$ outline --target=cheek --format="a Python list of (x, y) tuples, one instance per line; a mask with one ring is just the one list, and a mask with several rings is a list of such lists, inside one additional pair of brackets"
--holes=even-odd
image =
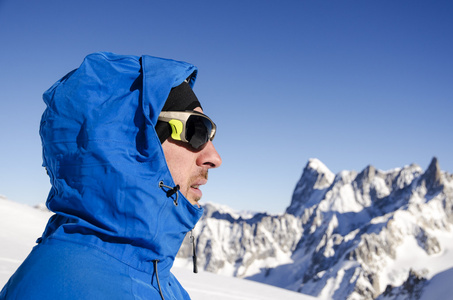
[(179, 160), (177, 155), (173, 154), (175, 153), (169, 152), (171, 153), (165, 153), (165, 154), (167, 165), (173, 178), (176, 180), (180, 172), (181, 166), (182, 161)]
[(169, 166), (171, 172), (174, 179), (179, 181), (177, 183), (181, 184), (191, 176), (192, 170), (191, 165), (188, 160), (180, 159), (176, 159), (171, 162), (171, 167)]
[(162, 145), (163, 147), (164, 153), (168, 167), (173, 178), (176, 184), (185, 185), (185, 181), (190, 177), (192, 172), (192, 168), (195, 164), (193, 154), (186, 149), (177, 145), (170, 143), (166, 142)]

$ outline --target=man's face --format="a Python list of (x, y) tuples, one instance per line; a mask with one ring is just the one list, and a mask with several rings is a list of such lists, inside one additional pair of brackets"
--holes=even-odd
[[(168, 138), (167, 140), (162, 143), (162, 146), (168, 167), (176, 185), (179, 184), (181, 193), (193, 204), (199, 206), (198, 201), (202, 198), (202, 193), (199, 187), (207, 183), (208, 175), (208, 170), (212, 168), (216, 168), (220, 166), (222, 161), (214, 146), (210, 140), (203, 149), (196, 151), (191, 148), (189, 144)], [(194, 108), (194, 111), (202, 112), (201, 108)]]

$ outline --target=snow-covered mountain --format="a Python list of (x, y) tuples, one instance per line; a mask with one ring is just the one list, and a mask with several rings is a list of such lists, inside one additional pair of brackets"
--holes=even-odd
[[(41, 235), (51, 213), (42, 206), (35, 208), (8, 200), (4, 197), (0, 196), (0, 290), (31, 250), (34, 245), (37, 238)], [(198, 274), (194, 274), (189, 270), (179, 267), (174, 267), (172, 270), (191, 296), (192, 300), (205, 300), (209, 299), (224, 300), (272, 300), (277, 299), (302, 300), (317, 299), (315, 298), (253, 281), (218, 275), (212, 273), (200, 271)]]
[[(316, 159), (309, 160), (295, 189), (291, 203), (284, 214), (272, 215), (257, 213), (246, 216), (235, 213), (227, 208), (208, 203), (205, 207), (205, 214), (194, 231), (197, 242), (198, 266), (210, 272), (250, 279), (317, 297), (335, 299), (453, 299), (453, 287), (444, 280), (451, 281), (453, 272), (453, 176), (440, 170), (437, 158), (433, 159), (425, 172), (415, 164), (387, 171), (381, 171), (369, 166), (359, 173), (352, 171), (344, 171), (334, 175), (323, 163)], [(192, 248), (188, 242), (183, 244), (178, 256), (182, 260), (192, 255)]]

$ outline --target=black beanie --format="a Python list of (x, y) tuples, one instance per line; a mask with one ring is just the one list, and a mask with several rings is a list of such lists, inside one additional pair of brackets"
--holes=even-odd
[[(188, 83), (185, 81), (177, 87), (172, 88), (166, 101), (162, 111), (183, 111), (192, 110), (197, 107), (201, 107), (200, 103), (192, 89)], [(166, 122), (158, 121), (155, 127), (158, 136), (160, 140), (161, 144), (171, 135), (171, 126)]]

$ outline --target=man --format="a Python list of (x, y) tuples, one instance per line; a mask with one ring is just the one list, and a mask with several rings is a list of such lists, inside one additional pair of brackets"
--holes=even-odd
[(215, 133), (215, 124), (203, 114), (200, 104), (192, 90), (197, 74), (197, 68), (187, 63), (147, 56), (125, 56), (108, 53), (95, 53), (86, 57), (80, 67), (68, 74), (52, 86), (43, 96), (47, 106), (42, 118), (40, 131), (43, 147), (43, 163), (49, 175), (52, 186), (46, 206), (54, 212), (38, 244), (0, 292), (1, 299), (191, 299), (170, 271), (173, 262), (186, 233), (192, 229), (203, 213), (197, 201), (203, 196), (199, 187), (207, 183), (207, 170), (220, 166), (221, 160), (212, 143)]

